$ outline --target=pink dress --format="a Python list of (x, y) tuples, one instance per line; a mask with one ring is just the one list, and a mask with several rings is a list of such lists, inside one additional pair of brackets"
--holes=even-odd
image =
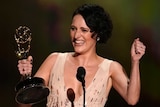
[[(98, 70), (95, 75), (91, 83), (86, 89), (86, 107), (104, 107), (105, 104), (107, 100), (108, 96), (110, 90), (112, 85), (111, 80), (109, 76), (109, 68), (112, 61), (107, 59), (105, 59), (99, 66)], [(50, 92), (49, 97), (48, 95), (47, 107), (71, 107), (71, 104), (67, 97), (67, 89), (65, 88), (64, 79), (64, 74), (63, 76), (65, 62), (67, 57), (68, 53), (59, 53), (58, 57), (54, 66), (53, 67), (51, 72), (49, 84)], [(83, 95), (81, 95), (79, 99), (76, 101), (74, 101), (74, 107), (83, 107)]]

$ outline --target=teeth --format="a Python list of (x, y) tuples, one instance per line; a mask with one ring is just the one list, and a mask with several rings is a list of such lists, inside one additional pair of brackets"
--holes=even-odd
[(75, 43), (79, 44), (83, 44), (85, 42), (81, 40), (76, 40)]

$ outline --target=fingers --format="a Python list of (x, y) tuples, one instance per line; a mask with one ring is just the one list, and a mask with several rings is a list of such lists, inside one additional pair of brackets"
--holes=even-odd
[(24, 75), (28, 75), (31, 76), (32, 66), (32, 56), (30, 56), (26, 59), (20, 60), (18, 62), (18, 69), (21, 75), (26, 76)]
[(32, 56), (30, 56), (26, 59), (32, 64), (33, 59)]
[(135, 52), (137, 54), (144, 54), (145, 52), (146, 47), (139, 39), (138, 37), (137, 40), (136, 38), (134, 42)]

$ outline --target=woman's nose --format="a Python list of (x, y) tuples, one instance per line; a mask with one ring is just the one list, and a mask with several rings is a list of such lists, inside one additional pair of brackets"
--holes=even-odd
[(81, 32), (78, 30), (77, 29), (74, 35), (75, 38), (77, 38), (81, 36)]

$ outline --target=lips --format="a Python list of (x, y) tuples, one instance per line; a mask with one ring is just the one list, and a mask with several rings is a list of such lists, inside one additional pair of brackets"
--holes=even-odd
[(83, 45), (84, 44), (84, 40), (82, 40), (74, 39), (73, 42), (77, 45)]

